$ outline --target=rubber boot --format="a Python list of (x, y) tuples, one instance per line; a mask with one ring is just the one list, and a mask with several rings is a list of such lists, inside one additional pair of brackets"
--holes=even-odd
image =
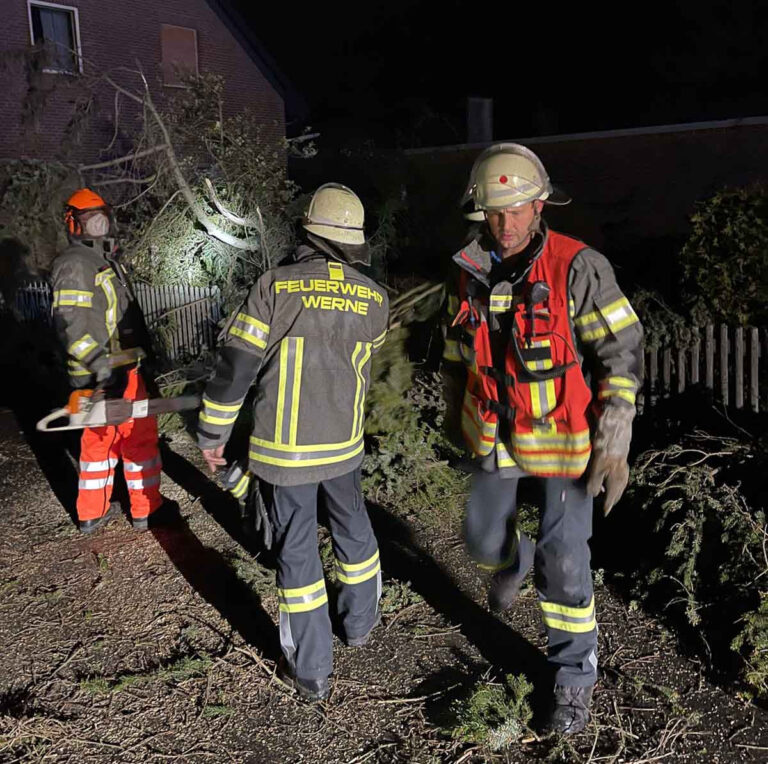
[(79, 521), (78, 526), (81, 533), (88, 534), (92, 533), (104, 526), (113, 518), (117, 516), (121, 510), (121, 506), (119, 502), (111, 502), (106, 512), (101, 517), (83, 521)]
[(581, 687), (576, 687), (555, 685), (554, 694), (554, 706), (549, 728), (554, 732), (566, 735), (575, 734), (582, 731), (586, 726), (590, 717), (589, 709), (593, 692), (593, 686)]
[(132, 522), (133, 528), (140, 531), (146, 530), (153, 528), (172, 524), (180, 520), (180, 512), (178, 502), (166, 498), (163, 503), (155, 510), (148, 515), (143, 517), (133, 517)]
[(278, 663), (277, 672), (277, 678), (287, 686), (297, 691), (299, 697), (309, 702), (318, 702), (327, 699), (330, 693), (329, 681), (327, 677), (316, 679), (305, 679), (297, 677), (291, 668), (284, 656), (281, 656)]

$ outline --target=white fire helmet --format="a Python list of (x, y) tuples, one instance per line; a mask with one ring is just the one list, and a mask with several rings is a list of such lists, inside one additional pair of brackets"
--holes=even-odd
[(534, 152), (520, 144), (512, 143), (500, 143), (490, 147), (480, 154), (473, 165), (468, 185), (462, 200), (462, 205), (472, 202), (475, 208), (464, 216), (470, 220), (480, 221), (484, 219), (484, 211), (513, 208), (537, 200), (556, 205), (565, 205), (571, 201), (570, 197), (553, 188), (544, 166)]
[(325, 239), (342, 244), (361, 245), (365, 244), (364, 225), (364, 207), (358, 196), (346, 186), (336, 183), (326, 183), (316, 190), (305, 213), (302, 224), (305, 230)]

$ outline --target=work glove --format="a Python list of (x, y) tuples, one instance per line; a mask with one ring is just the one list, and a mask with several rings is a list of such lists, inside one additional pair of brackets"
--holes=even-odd
[(616, 406), (606, 406), (598, 422), (597, 430), (593, 442), (593, 451), (587, 474), (587, 492), (596, 498), (605, 490), (605, 498), (603, 508), (606, 517), (613, 507), (620, 499), (627, 485), (629, 477), (629, 466), (627, 461), (632, 433), (632, 421), (635, 415), (634, 407)]

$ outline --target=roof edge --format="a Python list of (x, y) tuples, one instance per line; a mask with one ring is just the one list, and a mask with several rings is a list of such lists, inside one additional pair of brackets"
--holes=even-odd
[(482, 150), (497, 143), (506, 142), (512, 142), (528, 145), (545, 144), (622, 137), (637, 135), (647, 135), (720, 129), (745, 126), (768, 125), (768, 116), (736, 118), (724, 120), (687, 123), (610, 130), (513, 139), (505, 141), (497, 140), (490, 142), (467, 144), (456, 144), (445, 146), (426, 147), (404, 150), (405, 155), (414, 155), (426, 153), (444, 153), (470, 150)]
[(206, 0), (207, 3), (240, 45), (246, 52), (284, 101), (287, 113), (292, 117), (304, 118), (308, 110), (307, 102), (282, 71), (276, 61), (261, 42), (252, 32), (242, 15), (228, 3), (217, 0)]

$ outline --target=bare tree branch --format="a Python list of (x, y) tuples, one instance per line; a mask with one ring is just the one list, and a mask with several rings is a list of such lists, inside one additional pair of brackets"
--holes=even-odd
[(166, 144), (161, 144), (154, 147), (137, 152), (114, 159), (89, 165), (82, 165), (77, 168), (79, 172), (95, 170), (119, 165), (140, 158), (164, 151), (168, 148)]
[(140, 73), (144, 86), (144, 97), (140, 98), (117, 83), (109, 76), (105, 76), (105, 80), (116, 89), (142, 104), (149, 111), (163, 138), (165, 153), (169, 161), (172, 173), (177, 185), (189, 208), (197, 220), (209, 235), (224, 243), (241, 250), (251, 250), (259, 248), (258, 241), (247, 239), (241, 239), (223, 230), (211, 220), (197, 200), (181, 169), (173, 147), (169, 131), (157, 110), (152, 99), (147, 82), (142, 73)]
[(259, 223), (252, 219), (241, 217), (232, 212), (227, 208), (223, 204), (218, 197), (210, 179), (205, 178), (204, 183), (210, 199), (213, 204), (223, 216), (234, 224), (246, 227), (258, 227)]

